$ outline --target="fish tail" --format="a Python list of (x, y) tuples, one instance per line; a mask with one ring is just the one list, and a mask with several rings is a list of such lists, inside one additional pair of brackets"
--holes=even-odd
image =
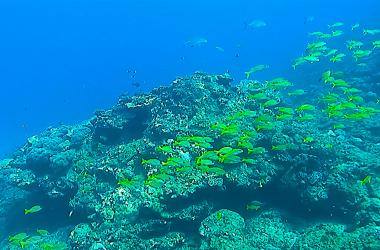
[(251, 74), (251, 72), (245, 72), (246, 78), (247, 79), (249, 79)]

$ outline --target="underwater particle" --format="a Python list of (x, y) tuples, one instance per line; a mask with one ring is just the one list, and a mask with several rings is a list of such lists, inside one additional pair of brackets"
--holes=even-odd
[(200, 37), (195, 37), (189, 40), (184, 43), (186, 45), (184, 46), (193, 47), (200, 47), (208, 43), (208, 40), (206, 38)]
[(315, 17), (313, 16), (309, 16), (305, 18), (304, 23), (305, 24), (313, 22), (315, 19)]
[(36, 213), (42, 210), (42, 207), (40, 205), (36, 205), (34, 206), (29, 209), (24, 209), (24, 214), (26, 215), (34, 213)]
[(336, 23), (329, 25), (328, 24), (328, 28), (331, 28), (329, 29), (340, 27), (344, 25), (344, 23), (342, 22), (336, 22)]
[(252, 211), (256, 211), (260, 209), (263, 205), (263, 203), (259, 201), (252, 201), (246, 205), (246, 210)]
[(358, 23), (356, 23), (352, 25), (351, 28), (352, 31), (360, 27), (360, 24)]
[(267, 23), (265, 21), (261, 20), (254, 20), (248, 23), (246, 23), (246, 29), (256, 29), (263, 28), (267, 26)]
[(360, 181), (361, 185), (363, 186), (369, 184), (370, 184), (372, 177), (369, 175), (368, 175)]
[(373, 35), (380, 34), (380, 29), (363, 29), (363, 34), (366, 35)]
[(252, 74), (257, 72), (264, 71), (264, 70), (269, 68), (269, 65), (259, 64), (261, 65), (257, 65), (251, 68), (251, 69), (246, 72), (245, 71), (246, 79), (249, 79), (251, 75)]

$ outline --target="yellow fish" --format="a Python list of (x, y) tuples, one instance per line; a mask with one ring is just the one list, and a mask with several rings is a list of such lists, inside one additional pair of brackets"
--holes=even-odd
[(34, 206), (29, 209), (24, 209), (24, 214), (26, 215), (38, 212), (42, 210), (42, 207), (40, 205), (36, 205)]

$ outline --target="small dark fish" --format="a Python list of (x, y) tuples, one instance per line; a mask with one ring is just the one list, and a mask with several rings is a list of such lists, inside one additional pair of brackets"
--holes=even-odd
[(142, 85), (138, 82), (133, 82), (131, 85), (137, 88), (141, 86)]
[(315, 20), (314, 16), (309, 16), (304, 19), (304, 24), (307, 24), (313, 22)]

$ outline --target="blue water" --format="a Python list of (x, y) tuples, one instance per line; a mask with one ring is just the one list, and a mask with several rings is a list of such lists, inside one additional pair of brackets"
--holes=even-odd
[[(251, 0), (219, 1), (192, 0), (172, 1), (149, 1), (145, 0), (127, 1), (76, 1), (72, 0), (58, 1), (0, 1), (0, 87), (0, 156), (5, 155), (24, 143), (27, 137), (61, 123), (70, 124), (89, 118), (95, 110), (110, 107), (121, 93), (133, 93), (148, 90), (168, 83), (177, 76), (188, 74), (198, 70), (214, 73), (230, 72), (236, 80), (242, 79), (245, 71), (255, 64), (270, 64), (271, 70), (263, 73), (257, 78), (292, 75), (291, 61), (302, 53), (310, 31), (324, 29), (328, 23), (343, 21), (349, 24), (357, 22), (371, 27), (380, 22), (380, 0), (316, 1), (280, 0), (255, 1)], [(194, 37), (205, 37), (209, 42), (204, 46), (193, 48), (184, 46), (185, 42)], [(262, 29), (246, 30), (245, 23), (255, 19), (264, 20), (268, 26)], [(313, 15), (314, 21), (305, 24), (305, 18)], [(217, 50), (216, 46), (222, 47), (224, 52)]]

